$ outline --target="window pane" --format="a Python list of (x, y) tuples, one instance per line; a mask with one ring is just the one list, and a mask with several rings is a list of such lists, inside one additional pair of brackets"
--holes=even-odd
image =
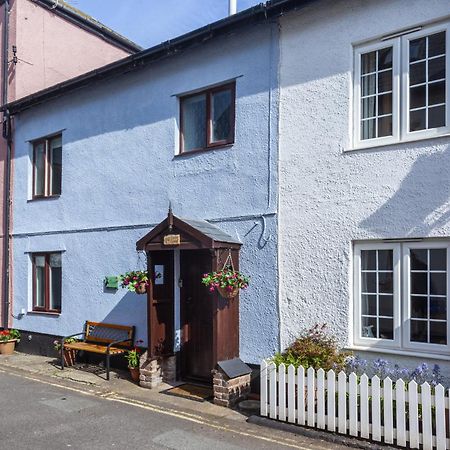
[(393, 273), (391, 272), (379, 272), (378, 274), (379, 284), (379, 288), (378, 292), (381, 293), (393, 293)]
[(379, 338), (384, 339), (393, 340), (393, 320), (391, 319), (380, 318), (379, 321)]
[(426, 296), (411, 296), (411, 317), (414, 318), (421, 318), (426, 319), (428, 316), (428, 301)]
[(428, 253), (426, 249), (411, 249), (410, 252), (410, 260), (411, 270), (427, 270), (428, 266)]
[(370, 96), (372, 97), (363, 98), (362, 101), (362, 118), (368, 118), (375, 117), (376, 115), (376, 96)]
[(361, 70), (362, 74), (371, 73), (369, 72), (374, 72), (376, 68), (376, 52), (374, 51), (372, 52), (361, 55)]
[(445, 81), (440, 81), (442, 82), (437, 82), (429, 84), (428, 87), (428, 104), (431, 105), (445, 103)]
[(428, 70), (429, 81), (437, 80), (445, 78), (446, 74), (445, 61), (445, 57), (441, 57), (439, 58), (433, 59), (429, 61)]
[(387, 271), (385, 270), (392, 271), (393, 269), (393, 251), (391, 250), (378, 250), (378, 269), (380, 270)]
[(62, 140), (60, 136), (55, 138), (50, 141), (51, 167), (51, 184), (50, 182), (51, 190), (50, 195), (61, 195), (61, 185), (62, 163)]
[(35, 302), (34, 306), (40, 308), (45, 308), (45, 256), (34, 256), (35, 272), (35, 281), (34, 279), (35, 287)]
[(385, 94), (383, 95), (379, 95), (378, 98), (378, 115), (392, 114), (392, 94)]
[(384, 93), (382, 92), (392, 91), (392, 70), (390, 70), (383, 72), (379, 73), (378, 78), (378, 93)]
[(183, 150), (186, 151), (205, 148), (206, 144), (206, 94), (200, 95), (184, 99), (182, 99), (182, 118)]
[(393, 296), (391, 295), (379, 295), (379, 314), (380, 316), (384, 316), (393, 317)]
[(445, 36), (446, 34), (445, 31), (429, 36), (428, 47), (428, 56), (431, 57), (441, 55), (446, 53)]
[(363, 315), (371, 315), (376, 316), (377, 314), (377, 296), (375, 295), (362, 295), (361, 298), (361, 310)]
[(388, 116), (382, 117), (378, 119), (378, 137), (392, 136), (392, 115)]
[(411, 320), (411, 334), (410, 338), (412, 342), (428, 342), (428, 325), (427, 321), (423, 321)]
[(34, 146), (34, 195), (45, 195), (45, 146), (44, 142)]
[(418, 84), (423, 83), (426, 81), (426, 62), (421, 62), (419, 63), (411, 64), (410, 67), (410, 86)]
[(368, 120), (364, 120), (361, 124), (361, 132), (362, 138), (363, 140), (367, 139), (371, 139), (376, 137), (376, 119), (372, 119)]
[(447, 250), (445, 249), (430, 249), (430, 270), (437, 270), (446, 271), (447, 269)]
[(416, 108), (418, 108), (426, 106), (426, 88), (425, 84), (420, 86), (414, 87), (410, 89), (410, 107), (411, 109)]
[(447, 314), (447, 309), (446, 305), (447, 301), (446, 298), (432, 297), (430, 299), (430, 319), (433, 319), (446, 320)]
[(376, 270), (376, 250), (362, 250), (361, 253), (361, 269), (364, 270)]
[(376, 276), (377, 274), (373, 272), (362, 272), (361, 277), (362, 286), (361, 288), (363, 293), (375, 293), (377, 292), (376, 285)]
[(226, 141), (230, 140), (232, 129), (231, 117), (232, 101), (232, 91), (228, 89), (228, 90), (217, 92), (212, 94), (211, 105), (212, 134), (211, 138), (211, 142)]
[(426, 39), (425, 37), (413, 40), (410, 41), (410, 62), (425, 59), (426, 53)]
[(430, 343), (445, 345), (447, 344), (447, 327), (446, 322), (437, 322), (431, 321), (430, 324)]
[(62, 279), (61, 258), (61, 254), (57, 253), (58, 254), (51, 254), (50, 257), (50, 309), (55, 310), (61, 310), (61, 295)]
[(430, 294), (433, 295), (446, 295), (447, 290), (446, 287), (446, 277), (447, 277), (446, 273), (430, 273)]
[(417, 131), (422, 130), (426, 128), (426, 109), (420, 109), (422, 110), (412, 111), (410, 114), (410, 131)]
[(373, 74), (371, 75), (367, 75), (362, 77), (362, 90), (361, 95), (363, 96), (372, 95), (376, 93), (376, 76), (377, 75)]
[(362, 337), (375, 338), (377, 337), (377, 320), (376, 318), (368, 317), (362, 317), (362, 324), (361, 335)]
[(427, 273), (411, 273), (411, 293), (414, 294), (427, 294), (428, 292)]
[(389, 69), (387, 68), (392, 68), (392, 47), (388, 47), (390, 48), (383, 49), (378, 51), (378, 70)]
[(428, 114), (429, 114), (428, 118), (429, 128), (436, 128), (440, 127), (445, 126), (446, 122), (445, 114), (446, 110), (445, 104), (441, 106), (429, 108)]

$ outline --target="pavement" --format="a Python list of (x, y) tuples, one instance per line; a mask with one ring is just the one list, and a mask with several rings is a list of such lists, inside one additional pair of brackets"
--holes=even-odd
[(210, 402), (198, 402), (161, 393), (170, 386), (165, 384), (158, 390), (144, 389), (131, 381), (127, 372), (112, 372), (110, 381), (105, 381), (103, 371), (85, 369), (67, 368), (62, 372), (53, 358), (16, 353), (10, 356), (0, 355), (0, 397), (2, 407), (0, 411), (0, 448), (13, 448), (19, 450), (60, 449), (64, 448), (100, 450), (114, 448), (223, 450), (252, 449), (278, 449), (290, 448), (318, 450), (348, 448), (337, 443), (331, 444), (322, 439), (294, 434), (249, 423), (246, 416), (238, 411), (220, 407)]

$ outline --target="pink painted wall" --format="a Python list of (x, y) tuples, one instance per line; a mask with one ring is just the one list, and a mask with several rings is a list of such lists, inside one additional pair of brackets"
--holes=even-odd
[[(116, 60), (126, 57), (129, 53), (98, 36), (70, 22), (53, 11), (30, 0), (10, 0), (9, 51), (8, 60), (12, 60), (12, 46), (17, 45), (18, 64), (9, 63), (8, 84), (8, 102), (12, 101), (107, 64)], [(0, 126), (0, 327), (1, 325), (5, 268), (3, 263), (4, 259), (5, 229), (6, 231), (4, 202), (5, 194), (6, 142), (1, 136)], [(3, 45), (4, 5), (0, 9), (0, 54), (3, 61)], [(0, 69), (0, 93), (3, 85), (3, 73)], [(14, 294), (10, 292), (10, 300)], [(14, 310), (11, 304), (10, 311)]]

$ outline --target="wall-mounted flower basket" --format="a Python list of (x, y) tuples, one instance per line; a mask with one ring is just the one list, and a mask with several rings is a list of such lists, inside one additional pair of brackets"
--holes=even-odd
[(132, 292), (134, 292), (141, 295), (146, 293), (149, 285), (148, 271), (131, 271), (119, 276), (122, 288), (127, 289)]
[(214, 292), (216, 289), (223, 298), (228, 299), (234, 299), (238, 294), (240, 289), (246, 289), (248, 286), (250, 281), (249, 277), (244, 275), (238, 271), (235, 270), (230, 252), (221, 271), (204, 274), (202, 280), (203, 284), (209, 287), (210, 292)]

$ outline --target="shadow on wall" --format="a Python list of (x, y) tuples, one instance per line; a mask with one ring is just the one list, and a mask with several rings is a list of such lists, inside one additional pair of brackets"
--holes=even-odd
[[(136, 327), (135, 338), (135, 343), (138, 339), (144, 341), (143, 347), (147, 345), (147, 295), (139, 295), (131, 292), (127, 292), (107, 315), (100, 321), (106, 323)], [(113, 292), (115, 291), (107, 290)]]
[(443, 151), (418, 155), (409, 172), (403, 180), (395, 194), (372, 214), (360, 223), (361, 227), (379, 235), (388, 235), (394, 237), (421, 237), (430, 235), (433, 231), (446, 226), (450, 219), (450, 144)]

